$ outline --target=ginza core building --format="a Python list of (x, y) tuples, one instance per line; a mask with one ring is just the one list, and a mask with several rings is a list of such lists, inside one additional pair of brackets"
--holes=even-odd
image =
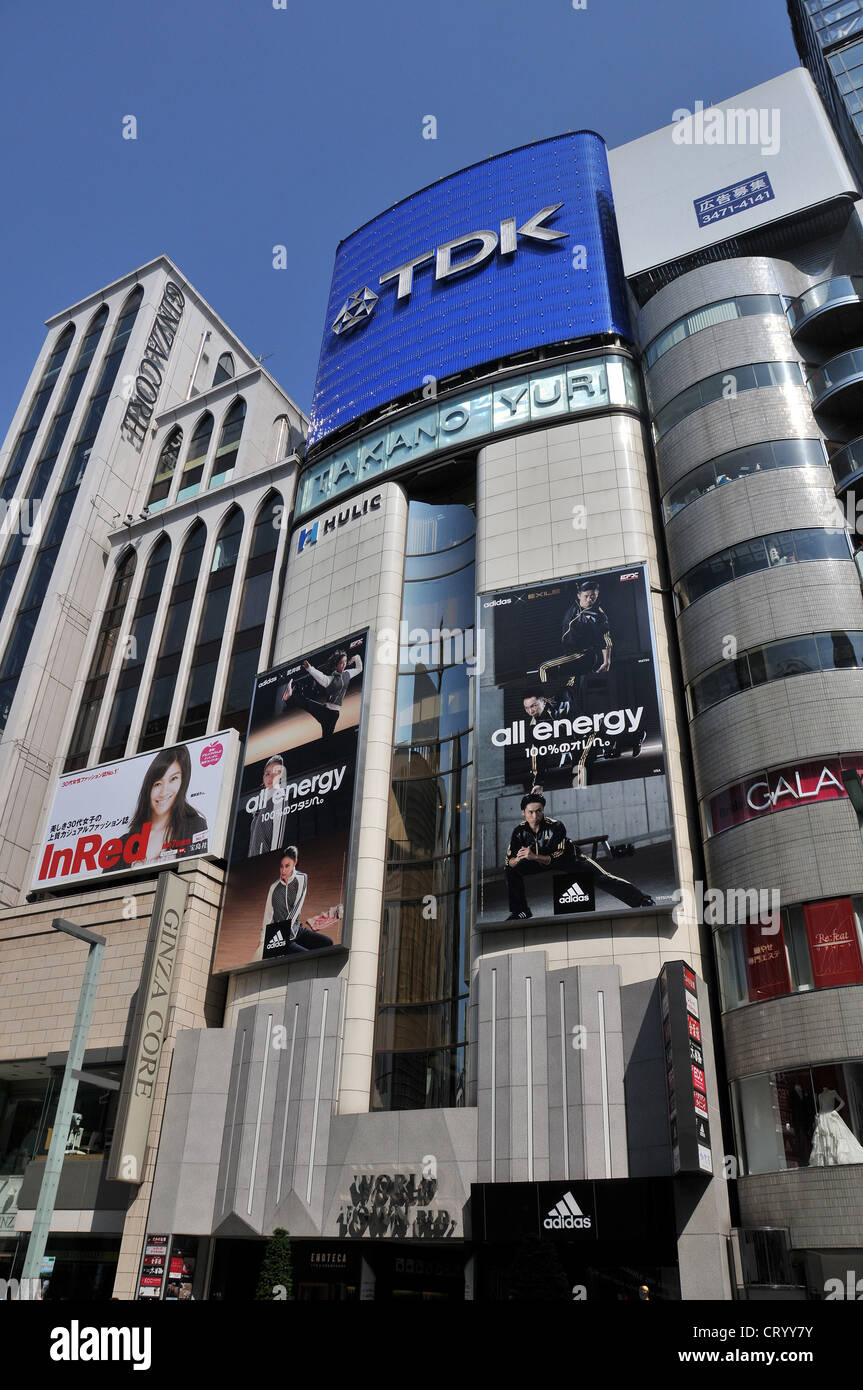
[(106, 945), (42, 1271), (46, 1298), (251, 1299), (272, 1231), (289, 1231), (297, 1299), (805, 1299), (863, 1262), (863, 708), (863, 610), (854, 489), (863, 475), (863, 240), (858, 189), (807, 73), (799, 69), (611, 151), (593, 130), (557, 136), (485, 160), (406, 197), (338, 244), (309, 419), (164, 255), (55, 315), (0, 454), (4, 522), (0, 567), (0, 1278), (20, 1275), (45, 1169), (87, 950), (56, 919), (102, 935)]

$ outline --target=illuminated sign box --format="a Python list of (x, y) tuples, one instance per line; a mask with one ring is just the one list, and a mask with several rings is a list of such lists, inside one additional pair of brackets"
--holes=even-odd
[(631, 339), (605, 146), (598, 134), (584, 131), (538, 142), (470, 167), (423, 189), (368, 223), (339, 244), (326, 315), (311, 418), (309, 446), (366, 413), (460, 372), (550, 344), (604, 335)]

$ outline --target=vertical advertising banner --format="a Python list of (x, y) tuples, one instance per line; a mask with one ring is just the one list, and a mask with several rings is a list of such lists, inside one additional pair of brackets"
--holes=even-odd
[(350, 863), (351, 832), (367, 657), (367, 631), (310, 652), (257, 676), (237, 797), (226, 891), (214, 969), (222, 972), (258, 962), (303, 960), (313, 953), (344, 945), (344, 915)]
[(662, 722), (645, 571), (639, 567), (594, 573), (479, 596), (479, 650), (484, 652), (477, 721), (477, 923), (481, 928), (537, 918), (604, 916), (634, 909), (671, 909), (677, 885)]

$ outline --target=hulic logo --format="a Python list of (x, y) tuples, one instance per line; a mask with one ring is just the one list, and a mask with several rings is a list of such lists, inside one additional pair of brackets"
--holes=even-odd
[(592, 1223), (591, 1218), (582, 1213), (571, 1192), (567, 1192), (549, 1212), (543, 1223), (544, 1229), (590, 1229)]

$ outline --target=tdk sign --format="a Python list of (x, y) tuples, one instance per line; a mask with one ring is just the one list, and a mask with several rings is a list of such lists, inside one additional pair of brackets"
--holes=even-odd
[[(547, 227), (542, 224), (564, 204), (558, 203), (543, 208), (518, 227), (516, 217), (505, 218), (500, 224), (500, 233), (485, 229), (469, 233), (449, 241), (433, 250), (423, 252), (397, 267), (382, 274), (379, 278), (380, 286), (396, 281), (396, 299), (406, 299), (412, 294), (414, 271), (434, 260), (434, 280), (443, 281), (472, 269), (488, 260), (499, 246), (500, 255), (512, 255), (518, 248), (518, 235), (545, 243), (564, 239), (568, 233)], [(380, 297), (366, 287), (349, 296), (331, 327), (337, 335), (368, 321)], [(479, 248), (464, 256), (459, 253), (477, 243)]]
[(337, 251), (313, 402), (309, 447), (331, 433), (396, 402), (425, 399), (447, 378), (551, 345), (615, 336), (632, 341), (604, 142), (594, 132), (578, 132), (511, 151), (443, 179), (391, 208), (342, 241)]

